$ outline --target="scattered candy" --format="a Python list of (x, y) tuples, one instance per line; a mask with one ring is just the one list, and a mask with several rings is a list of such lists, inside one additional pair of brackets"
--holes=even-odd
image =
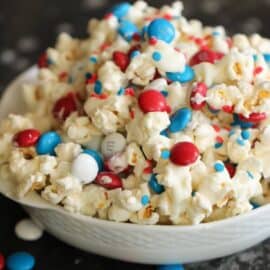
[(9, 270), (32, 270), (35, 265), (35, 259), (30, 253), (24, 252), (18, 252), (14, 253), (7, 258), (6, 265)]
[(118, 4), (113, 7), (112, 10), (113, 15), (117, 17), (119, 19), (120, 19), (127, 15), (127, 14), (131, 7), (130, 3), (126, 2), (124, 2), (119, 4)]
[(157, 270), (184, 270), (184, 267), (180, 264), (174, 264), (172, 265), (165, 265), (157, 266)]
[(87, 184), (93, 182), (98, 174), (99, 169), (98, 164), (94, 158), (90, 155), (85, 153), (81, 153), (73, 161), (71, 169), (72, 175), (80, 180), (82, 184)]
[(121, 21), (120, 26), (119, 24), (118, 32), (122, 37), (128, 41), (132, 41), (131, 40), (134, 34), (138, 33), (138, 31), (137, 26), (130, 21), (126, 21), (128, 20), (124, 21)]
[(171, 118), (171, 122), (169, 126), (169, 131), (173, 133), (181, 131), (186, 128), (188, 124), (191, 120), (192, 116), (192, 112), (189, 108), (185, 107), (187, 108), (182, 108), (175, 112)]
[(123, 151), (126, 146), (126, 140), (124, 136), (122, 134), (118, 133), (113, 133), (108, 135), (104, 138), (104, 139), (101, 145), (101, 151), (105, 158), (107, 158), (111, 157), (116, 154)]
[(62, 140), (60, 136), (57, 132), (53, 131), (51, 131), (42, 134), (39, 139), (36, 146), (36, 150), (37, 154), (42, 155), (54, 155), (55, 153), (55, 151), (54, 150), (56, 146), (62, 142)]
[(167, 43), (171, 43), (173, 40), (175, 36), (175, 29), (173, 25), (167, 20), (162, 18), (158, 18), (160, 19), (156, 19), (151, 22), (147, 29), (147, 31), (149, 38), (155, 38), (159, 40), (161, 40)]
[(190, 99), (190, 105), (193, 110), (200, 110), (205, 106), (206, 102), (207, 87), (205, 83), (201, 82), (200, 82), (196, 84), (195, 87), (192, 88)]
[(159, 184), (158, 182), (155, 174), (151, 174), (151, 176), (149, 182), (148, 181), (149, 186), (153, 191), (154, 192), (158, 194), (160, 194), (165, 191), (165, 190), (164, 186)]
[(190, 81), (194, 79), (195, 75), (194, 70), (189, 66), (187, 64), (183, 72), (166, 72), (166, 75), (169, 80), (173, 81), (177, 81), (181, 83), (185, 83)]
[(99, 95), (102, 93), (102, 84), (98, 79), (95, 83), (94, 88), (94, 92)]
[(170, 112), (170, 108), (167, 103), (165, 97), (159, 91), (153, 90), (148, 90), (141, 93), (138, 98), (138, 101), (140, 109), (145, 113), (152, 112)]
[(40, 136), (41, 135), (39, 131), (35, 129), (28, 129), (21, 131), (15, 134), (14, 138), (13, 139), (16, 145), (20, 147), (27, 147), (34, 146), (37, 142)]
[(30, 219), (23, 219), (16, 224), (15, 229), (15, 233), (17, 237), (23, 240), (28, 241), (35, 241), (41, 238), (43, 234), (43, 230), (39, 227)]
[(0, 251), (0, 270), (3, 270), (5, 266), (5, 260), (4, 256)]
[(185, 166), (189, 165), (193, 163), (198, 159), (199, 155), (199, 151), (198, 149), (193, 143), (189, 142), (180, 142), (176, 144), (175, 144), (171, 150), (170, 160), (176, 165)]
[(116, 65), (124, 72), (128, 66), (130, 61), (129, 58), (129, 57), (126, 53), (119, 51), (115, 51), (113, 54), (113, 60)]
[(191, 58), (190, 63), (191, 66), (199, 64), (203, 62), (208, 62), (213, 64), (217, 61), (223, 58), (224, 54), (217, 52), (215, 52), (209, 49), (203, 49), (198, 52)]
[(96, 161), (98, 165), (99, 171), (102, 171), (103, 169), (103, 159), (100, 153), (92, 149), (86, 149), (82, 152), (89, 155), (93, 157)]
[(121, 179), (117, 174), (110, 172), (100, 172), (97, 176), (95, 180), (95, 183), (107, 189), (111, 189), (122, 188), (122, 183)]

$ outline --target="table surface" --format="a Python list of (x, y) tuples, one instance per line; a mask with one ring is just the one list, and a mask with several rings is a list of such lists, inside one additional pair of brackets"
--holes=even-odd
[[(88, 19), (92, 17), (99, 17), (116, 1), (108, 0), (28, 0), (24, 1), (18, 0), (0, 0), (0, 93), (4, 90), (7, 84), (18, 74), (35, 63), (38, 56), (47, 46), (53, 46), (58, 33), (64, 31), (76, 36), (84, 37)], [(77, 270), (119, 269), (126, 268), (133, 270), (137, 269), (144, 270), (155, 268), (152, 266), (139, 265), (125, 263), (82, 252), (67, 245), (46, 234), (39, 240), (35, 242), (25, 242), (15, 237), (14, 230), (14, 224), (27, 215), (16, 204), (0, 196), (0, 211), (2, 215), (0, 223), (0, 251), (7, 255), (15, 251), (23, 250), (31, 252), (37, 259), (36, 269), (51, 270), (68, 269)], [(230, 0), (186, 0), (184, 14), (189, 18), (198, 18), (206, 24), (213, 25), (225, 25), (230, 33), (242, 32), (249, 33), (257, 32), (270, 36), (269, 20), (270, 0), (240, 0), (236, 1)], [(270, 269), (270, 239), (261, 244), (247, 251), (229, 257), (202, 263), (185, 265), (185, 269), (227, 270)], [(155, 0), (150, 2), (157, 4), (173, 2)]]

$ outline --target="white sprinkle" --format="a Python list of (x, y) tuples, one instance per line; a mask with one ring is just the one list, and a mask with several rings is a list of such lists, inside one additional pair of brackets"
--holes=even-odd
[(15, 229), (15, 233), (17, 237), (23, 240), (28, 241), (35, 241), (41, 238), (43, 234), (43, 230), (39, 227), (30, 219), (23, 219), (16, 224)]

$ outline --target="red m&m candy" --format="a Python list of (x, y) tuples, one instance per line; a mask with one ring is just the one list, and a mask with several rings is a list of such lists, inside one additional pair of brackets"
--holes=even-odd
[(28, 129), (21, 131), (16, 134), (15, 135), (13, 139), (16, 145), (20, 147), (28, 147), (32, 146), (36, 144), (40, 136), (41, 135), (39, 131), (35, 129)]
[(130, 61), (128, 54), (125, 53), (120, 51), (115, 51), (113, 54), (113, 60), (116, 65), (124, 72), (128, 66)]
[(95, 180), (95, 182), (96, 184), (101, 186), (107, 189), (111, 189), (122, 188), (122, 183), (121, 179), (117, 174), (110, 172), (100, 172), (97, 176)]
[(267, 117), (266, 113), (262, 112), (263, 113), (258, 112), (255, 112), (251, 113), (248, 117), (242, 116), (244, 115), (239, 115), (239, 119), (245, 122), (258, 123), (266, 119)]
[(69, 93), (69, 94), (57, 100), (53, 108), (53, 111), (52, 111), (55, 118), (59, 120), (64, 120), (73, 112), (77, 110), (76, 98), (74, 93)]
[(4, 257), (2, 253), (0, 253), (0, 270), (3, 270), (5, 266), (5, 261)]
[(175, 164), (177, 165), (184, 166), (189, 165), (193, 163), (198, 159), (199, 155), (199, 151), (198, 149), (193, 143), (189, 142), (180, 142), (176, 144), (175, 144), (171, 150), (170, 160)]
[(140, 109), (145, 113), (152, 112), (168, 112), (168, 114), (171, 110), (170, 106), (168, 105), (164, 96), (163, 94), (158, 91), (154, 90), (148, 90), (141, 93), (138, 98), (138, 101)]
[(213, 64), (217, 61), (221, 59), (221, 58), (225, 55), (219, 52), (216, 52), (209, 49), (202, 49), (194, 55), (193, 56), (190, 61), (190, 64), (191, 66), (199, 64), (203, 62), (208, 62)]
[(205, 83), (204, 82), (201, 82), (197, 83), (193, 89), (192, 88), (190, 99), (190, 105), (194, 110), (198, 110), (202, 109), (205, 105), (206, 103), (205, 99), (207, 92), (207, 87)]

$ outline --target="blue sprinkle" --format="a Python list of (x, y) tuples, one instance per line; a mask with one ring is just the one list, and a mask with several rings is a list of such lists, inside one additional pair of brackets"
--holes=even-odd
[(242, 121), (237, 114), (234, 114), (233, 117), (234, 120), (232, 124), (230, 125), (235, 126), (239, 126), (244, 129), (246, 128), (250, 128), (254, 126), (254, 124), (250, 122)]
[(245, 141), (241, 138), (237, 138), (236, 143), (237, 141), (237, 144), (241, 145), (239, 146), (244, 146), (245, 145)]
[(153, 51), (152, 58), (153, 60), (157, 62), (159, 62), (162, 58), (162, 56), (160, 52), (156, 51), (154, 53)]
[(138, 56), (139, 54), (140, 56), (140, 52), (141, 51), (135, 50), (131, 52), (130, 57), (132, 59)]
[(248, 140), (249, 139), (251, 135), (249, 130), (243, 130), (241, 133), (241, 135), (244, 140)]
[(8, 269), (11, 270), (32, 270), (35, 265), (35, 258), (30, 254), (26, 252), (17, 252), (15, 253), (14, 253), (7, 258), (6, 264)]
[(126, 16), (131, 6), (131, 4), (127, 2), (122, 2), (124, 3), (121, 3), (117, 5), (116, 5), (111, 9), (113, 10), (111, 10), (114, 15), (115, 16), (119, 19), (124, 18), (122, 17)]
[(152, 174), (148, 183), (150, 187), (155, 193), (160, 194), (165, 190), (163, 185), (160, 185), (158, 182), (155, 174)]
[(36, 147), (36, 151), (38, 155), (55, 155), (55, 151), (54, 150), (56, 146), (62, 142), (62, 140), (60, 136), (57, 132), (53, 131), (48, 131), (50, 132), (43, 133), (40, 137), (37, 143)]
[(93, 157), (96, 161), (98, 165), (99, 169), (99, 171), (102, 171), (103, 169), (103, 159), (100, 153), (92, 149), (86, 149), (82, 152), (89, 155)]
[(120, 96), (124, 94), (125, 93), (125, 89), (121, 87), (117, 93), (118, 96)]
[(97, 58), (93, 56), (92, 55), (89, 59), (89, 61), (93, 63), (97, 63)]
[(171, 43), (173, 40), (175, 36), (175, 29), (173, 25), (167, 20), (162, 18), (160, 18), (153, 20), (149, 25), (147, 31), (149, 38), (155, 38), (159, 40), (161, 40), (167, 43)]
[(216, 31), (213, 31), (212, 34), (212, 36), (220, 36), (220, 32)]
[(249, 171), (247, 171), (247, 173), (249, 177), (249, 178), (254, 179), (254, 178), (253, 174)]
[(122, 37), (128, 41), (131, 41), (132, 38), (135, 33), (139, 33), (138, 32), (137, 26), (130, 21), (125, 20), (121, 22), (118, 29), (118, 32)]
[(161, 130), (160, 135), (167, 137), (169, 137), (168, 131), (166, 129), (162, 131)]
[(148, 195), (143, 195), (141, 198), (141, 202), (143, 206), (144, 204), (144, 206), (148, 204), (149, 204), (150, 200), (150, 199)]
[(170, 155), (170, 151), (168, 150), (162, 150), (161, 154), (161, 158), (167, 160), (165, 159), (169, 159)]
[(216, 172), (220, 172), (224, 171), (224, 165), (221, 163), (215, 163), (214, 168)]
[(215, 142), (214, 148), (217, 149), (221, 148), (223, 144), (224, 143), (217, 142), (216, 144)]
[(177, 111), (172, 115), (170, 120), (171, 122), (169, 126), (169, 131), (173, 133), (181, 131), (186, 128), (188, 124), (191, 120), (192, 116), (192, 112), (189, 108), (185, 107), (187, 108), (182, 108)]
[(163, 265), (157, 266), (157, 270), (184, 270), (184, 269), (183, 265), (179, 264), (174, 264), (170, 265)]
[(182, 72), (166, 72), (166, 75), (169, 80), (173, 81), (177, 81), (181, 83), (185, 83), (190, 81), (194, 79), (195, 75), (194, 71), (190, 66), (186, 65), (184, 71)]
[(263, 54), (264, 59), (268, 64), (270, 61), (270, 54)]
[(167, 97), (168, 95), (168, 91), (164, 90), (162, 90), (161, 93), (164, 97)]
[(85, 76), (86, 79), (90, 79), (92, 76), (93, 75), (89, 72), (87, 72), (86, 71)]
[(196, 191), (192, 191), (191, 195), (193, 198), (196, 194)]
[(259, 208), (261, 205), (255, 202), (251, 201), (250, 202), (251, 206), (252, 204), (253, 209)]
[(229, 137), (230, 137), (235, 134), (235, 130), (231, 129), (229, 133)]
[(98, 79), (95, 83), (94, 90), (96, 94), (101, 94), (102, 92), (102, 84)]
[(254, 53), (253, 58), (253, 59), (255, 63), (258, 59), (258, 56), (255, 54)]

